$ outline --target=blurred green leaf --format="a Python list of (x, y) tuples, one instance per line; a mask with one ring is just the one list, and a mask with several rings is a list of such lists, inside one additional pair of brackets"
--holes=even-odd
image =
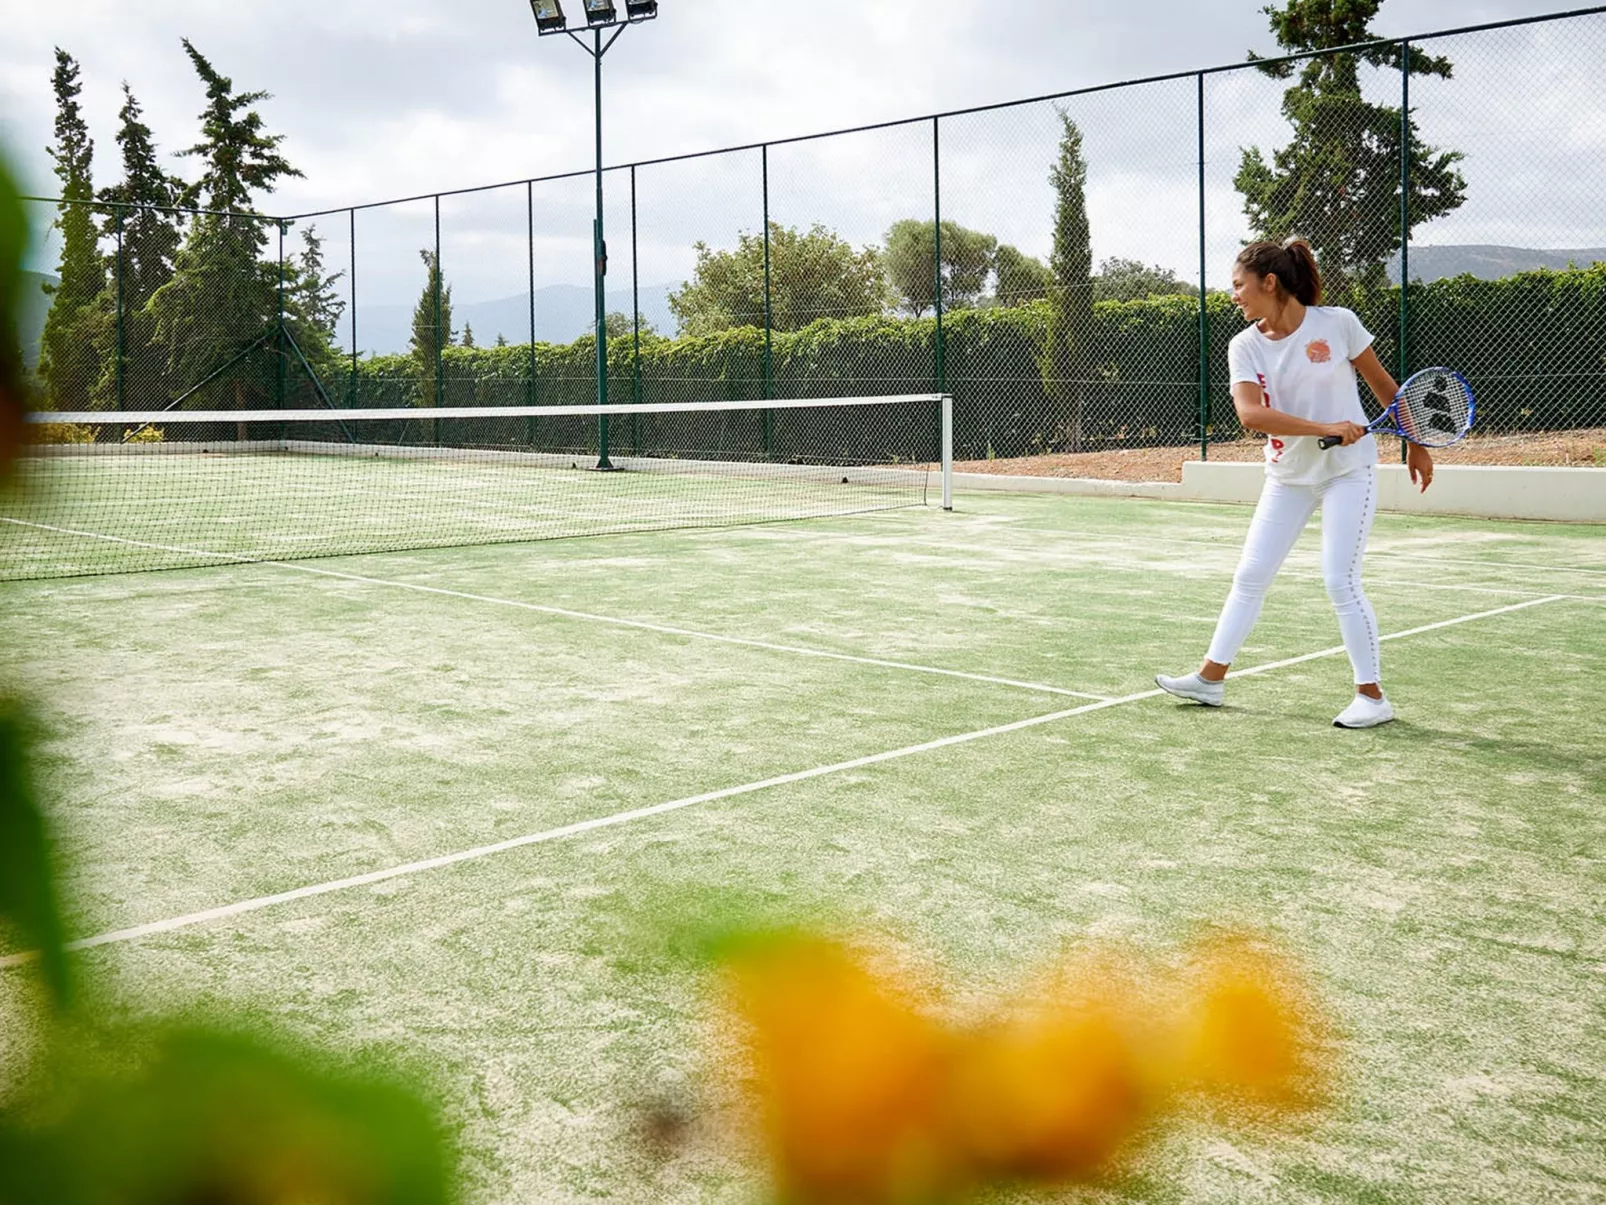
[(38, 950), (44, 977), (58, 1004), (67, 1004), (70, 986), (62, 923), (57, 905), (47, 829), (38, 805), (28, 761), (31, 726), (21, 704), (0, 698), (0, 914), (12, 918), (25, 941)]
[(444, 1140), (424, 1103), (402, 1087), (329, 1069), (254, 1038), (195, 1029), (181, 1029), (159, 1036), (156, 1056), (135, 1079), (107, 1077), (72, 1089), (73, 1107), (46, 1127), (0, 1137), (7, 1166), (0, 1178), (0, 1203), (51, 1202), (55, 1205), (250, 1205), (301, 1202), (329, 1205), (442, 1205), (451, 1200), (452, 1169)]

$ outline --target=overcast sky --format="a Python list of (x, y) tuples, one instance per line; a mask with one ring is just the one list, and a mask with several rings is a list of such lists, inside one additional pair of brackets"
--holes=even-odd
[[(81, 62), (99, 186), (114, 181), (120, 82), (132, 84), (164, 153), (193, 140), (203, 95), (178, 42), (186, 35), (241, 88), (271, 91), (260, 111), (304, 176), (258, 202), (268, 212), (295, 213), (584, 168), (592, 164), (591, 59), (563, 38), (537, 38), (526, 0), (281, 0), (270, 6), (206, 0), (8, 0), (0, 52), (0, 132), (31, 191), (49, 195), (53, 47), (64, 47)], [(824, 131), (1242, 60), (1247, 50), (1276, 51), (1259, 0), (1037, 0), (1030, 4), (953, 0), (663, 0), (657, 21), (628, 31), (605, 59), (605, 160), (620, 163)], [(1184, 267), (1197, 260), (1190, 224), (1196, 211), (1192, 83), (1088, 102), (1075, 113), (1089, 135), (1096, 253), (1121, 253)], [(859, 243), (876, 239), (889, 220), (930, 211), (930, 127), (771, 153), (771, 190), (778, 217), (797, 224), (822, 219)], [(1053, 149), (1052, 111), (1044, 107), (943, 127), (944, 215), (986, 228), (1038, 255), (1046, 252), (1044, 178)], [(757, 229), (757, 156), (641, 173), (644, 283), (686, 273), (694, 237), (728, 245), (736, 228)], [(1457, 93), (1420, 88), (1426, 136), (1471, 151), (1503, 139), (1548, 149), (1544, 71), (1539, 105), (1513, 91), (1510, 106), (1486, 96), (1494, 81), (1514, 79), (1545, 47), (1514, 33), (1459, 47)], [(524, 190), (447, 209), (442, 219), (459, 266), (458, 296), (494, 296), (523, 286), (508, 260), (523, 264)], [(1240, 144), (1276, 145), (1278, 87), (1246, 73), (1242, 85), (1211, 81), (1211, 186), (1224, 223), (1211, 244), (1230, 245), (1231, 178)], [(542, 277), (586, 279), (589, 184), (549, 189), (539, 200)], [(1390, 36), (1553, 11), (1564, 6), (1511, 0), (1388, 0), (1375, 27)], [(369, 280), (402, 279), (430, 216), (427, 206), (360, 217), (359, 239)], [(1585, 245), (1601, 231), (1598, 205), (1585, 193), (1552, 206), (1529, 245)], [(1570, 47), (1591, 108), (1583, 116), (1553, 111), (1556, 123), (1602, 126), (1596, 47)], [(1495, 241), (1500, 219), (1519, 224), (1525, 207), (1514, 202), (1449, 232), (1464, 241)], [(617, 262), (630, 213), (623, 177), (609, 179), (610, 244)], [(1134, 224), (1132, 210), (1159, 205), (1152, 222)]]

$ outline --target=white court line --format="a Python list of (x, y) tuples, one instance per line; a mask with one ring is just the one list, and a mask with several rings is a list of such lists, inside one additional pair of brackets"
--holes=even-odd
[[(1506, 595), (1551, 596), (1546, 590), (1493, 587), (1458, 583), (1433, 583), (1392, 581), (1367, 574), (1368, 581), (1389, 587)], [(1000, 550), (991, 546), (945, 541), (888, 537), (875, 543), (892, 547), (918, 547), (996, 555)], [(1236, 554), (1241, 550), (1241, 540), (1221, 541), (1162, 535), (1144, 535), (1143, 540), (1149, 543), (1201, 547)], [(1455, 561), (1432, 557), (1416, 557), (1419, 562), (1549, 570), (1569, 567), (1521, 565), (1513, 562)], [(1075, 541), (1112, 542), (1129, 551), (1134, 546), (1131, 538), (1095, 533), (1076, 532)], [(1128, 560), (1125, 564), (1103, 567), (1141, 573), (1156, 571), (1154, 566)], [(1281, 575), (1320, 580), (1320, 573), (1284, 567)], [(1387, 555), (1404, 557), (1416, 555), (1404, 550), (1369, 548), (1366, 556)], [(1564, 594), (1555, 597), (1577, 601), (1606, 603), (1606, 596)], [(828, 539), (829, 535), (817, 535), (794, 530), (786, 533), (784, 538), (807, 540)], [(1293, 555), (1312, 561), (1320, 554), (1314, 549), (1295, 549)], [(1062, 559), (1066, 564), (1079, 566), (1087, 562), (1071, 554)], [(1572, 566), (1573, 571), (1589, 573), (1606, 571)]]
[[(901, 748), (592, 819), (465, 850), (101, 934), (68, 943), (69, 951), (131, 941), (257, 911), (277, 905), (389, 880), (626, 823), (702, 804), (874, 765), (940, 749), (961, 745), (1163, 695), (1157, 688), (970, 732), (952, 735)], [(1446, 620), (1379, 637), (1386, 642), (1560, 600), (1562, 596), (1552, 596)], [(1245, 677), (1344, 653), (1342, 645), (1233, 672), (1229, 677)], [(36, 951), (0, 957), (0, 969), (27, 963), (37, 957)]]
[[(1552, 565), (1519, 562), (1426, 556), (1410, 549), (1380, 547), (1369, 543), (1366, 555), (1410, 558), (1422, 563), (1491, 568), (1606, 575), (1606, 567)], [(1150, 533), (1140, 536), (1141, 542), (1202, 547), (1237, 553), (1243, 545), (1240, 531), (1218, 540)], [(992, 551), (988, 547), (933, 540), (912, 540), (890, 537), (883, 543), (902, 546), (914, 545), (975, 551)], [(1077, 531), (1066, 535), (1076, 541), (1097, 541), (1112, 542), (1128, 548), (1133, 547), (1134, 537), (1104, 533)], [(830, 536), (793, 529), (784, 533), (786, 538), (825, 539)], [(773, 534), (781, 534), (781, 529), (774, 529)]]
[(250, 564), (522, 610), (547, 615), (785, 654), (855, 663), (889, 669), (982, 682), (1036, 692), (1099, 701), (1108, 696), (997, 676), (782, 644), (701, 631), (444, 588), (373, 577), (299, 563), (154, 543), (2, 517), (0, 522), (86, 538), (183, 555), (214, 558), (223, 563)]

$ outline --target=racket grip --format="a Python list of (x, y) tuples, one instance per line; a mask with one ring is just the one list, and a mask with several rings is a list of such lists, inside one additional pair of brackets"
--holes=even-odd
[(1322, 449), (1328, 449), (1341, 443), (1342, 439), (1337, 436), (1328, 435), (1318, 438), (1318, 446)]

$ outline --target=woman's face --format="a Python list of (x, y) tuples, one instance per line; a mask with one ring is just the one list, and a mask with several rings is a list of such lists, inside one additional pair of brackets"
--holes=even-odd
[(1243, 265), (1235, 263), (1232, 270), (1232, 301), (1240, 310), (1246, 321), (1257, 321), (1274, 316), (1276, 311), (1277, 291), (1277, 280), (1275, 274), (1259, 275)]

